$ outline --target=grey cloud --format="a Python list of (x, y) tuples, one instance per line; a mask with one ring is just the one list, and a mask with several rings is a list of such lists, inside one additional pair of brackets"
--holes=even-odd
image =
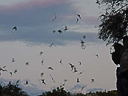
[[(60, 29), (61, 29), (62, 31), (65, 25), (69, 25), (71, 26), (75, 24), (76, 24), (76, 17), (74, 17), (76, 14), (75, 9), (74, 11), (71, 7), (71, 3), (68, 2), (66, 3), (54, 6), (45, 7), (39, 8), (41, 7), (34, 7), (30, 10), (20, 10), (12, 13), (4, 14), (0, 14), (0, 40), (1, 42), (6, 41), (19, 41), (31, 43), (36, 44), (40, 44), (44, 43), (48, 44), (50, 43), (54, 43), (57, 45), (63, 45), (67, 43), (65, 42), (77, 41), (79, 42), (82, 38), (83, 33), (74, 32), (69, 30), (61, 34), (57, 33), (59, 32), (54, 33), (51, 31), (56, 30), (56, 31)], [(87, 36), (88, 37), (84, 40), (87, 42), (99, 42), (101, 41), (97, 39), (96, 33), (85, 33)], [(18, 30), (18, 31), (11, 30), (13, 26), (17, 26)], [(51, 22), (54, 17), (54, 13), (56, 13), (57, 17), (55, 21)], [(73, 18), (67, 18), (68, 16)]]
[[(50, 23), (51, 23), (51, 22), (54, 17), (54, 13), (56, 13), (58, 18), (59, 18), (59, 14), (63, 15), (63, 17), (67, 16), (68, 14), (72, 14), (74, 11), (70, 8), (70, 4), (68, 3), (63, 3), (65, 4), (56, 5), (45, 7), (46, 6), (42, 7), (38, 7), (34, 6), (30, 9), (32, 10), (25, 10), (25, 9), (13, 12), (11, 11), (7, 12), (9, 13), (2, 14), (4, 13), (0, 14), (0, 25), (13, 26), (11, 25), (27, 26), (35, 26), (42, 25), (43, 27), (44, 23), (46, 25)], [(59, 22), (61, 22), (60, 20)]]
[[(1, 43), (3, 41), (19, 41), (26, 42), (30, 43), (28, 42), (35, 44), (33, 43), (37, 44), (35, 43), (40, 44), (44, 43), (47, 44), (54, 43), (56, 45), (65, 45), (66, 43), (74, 41), (79, 42), (82, 40), (84, 40), (86, 42), (91, 42), (95, 43), (98, 42), (98, 43), (102, 41), (97, 38), (97, 33), (80, 33), (67, 31), (62, 33), (62, 34), (57, 33), (59, 32), (53, 33), (52, 30), (46, 31), (38, 30), (34, 31), (36, 30), (31, 30), (27, 31), (21, 30), (22, 31), (18, 30), (20, 31), (11, 31), (10, 33), (2, 34), (0, 35), (0, 39)], [(84, 39), (81, 37), (84, 35), (86, 35), (86, 38)]]

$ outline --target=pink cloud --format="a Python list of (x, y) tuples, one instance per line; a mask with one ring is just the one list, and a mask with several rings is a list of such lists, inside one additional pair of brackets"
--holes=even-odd
[(56, 6), (62, 4), (68, 0), (32, 0), (30, 1), (24, 2), (16, 3), (9, 5), (0, 5), (0, 14), (7, 14), (11, 12), (11, 13), (14, 12), (24, 10), (30, 10), (34, 8), (46, 8), (50, 6)]

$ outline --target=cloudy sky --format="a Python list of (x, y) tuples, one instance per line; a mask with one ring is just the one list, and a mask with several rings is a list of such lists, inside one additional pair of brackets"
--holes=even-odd
[[(19, 0), (21, 1), (13, 0), (0, 0), (0, 60), (0, 66), (2, 69), (5, 65), (6, 67), (3, 69), (7, 69), (7, 72), (2, 72), (1, 70), (0, 82), (4, 82), (7, 83), (7, 81), (12, 80), (15, 84), (16, 80), (20, 79), (20, 83), (21, 87), (32, 95), (43, 92), (43, 91), (50, 90), (59, 86), (63, 84), (65, 79), (68, 81), (65, 84), (65, 90), (72, 92), (80, 92), (82, 87), (86, 86), (82, 92), (84, 93), (92, 91), (101, 90), (109, 90), (116, 89), (116, 78), (115, 73), (116, 67), (113, 63), (111, 59), (111, 55), (109, 53), (110, 46), (106, 46), (106, 42), (99, 40), (97, 36), (98, 30), (97, 26), (101, 23), (98, 17), (100, 12), (104, 10), (99, 9), (94, 0)], [(73, 64), (78, 71), (74, 73), (71, 69), (69, 63)], [(85, 42), (84, 45), (85, 49), (81, 48), (81, 40)], [(41, 79), (45, 79), (46, 85), (41, 83)], [(24, 85), (25, 81), (29, 81), (29, 85)], [(51, 80), (50, 73), (55, 81), (55, 83)], [(13, 30), (13, 26), (17, 26), (17, 30)], [(81, 82), (76, 83), (78, 77)], [(80, 13), (81, 19), (76, 15)], [(61, 30), (62, 31), (61, 35), (57, 30)], [(54, 70), (47, 69), (51, 66)], [(64, 30), (66, 25), (68, 30), (64, 31)], [(91, 79), (95, 79), (93, 83), (91, 83)], [(43, 77), (40, 76), (41, 73), (44, 73)], [(15, 62), (12, 62), (12, 58), (14, 58)], [(29, 65), (24, 64), (29, 61)], [(15, 69), (17, 69), (17, 73), (14, 73)], [(60, 65), (60, 59), (63, 62)], [(42, 56), (39, 52), (43, 52)], [(10, 72), (12, 72), (12, 76), (11, 77)], [(83, 73), (79, 75), (80, 72), (84, 72)], [(83, 38), (84, 35), (87, 38)], [(43, 60), (43, 66), (41, 61)], [(51, 43), (53, 45), (50, 47)], [(98, 54), (98, 57), (95, 55)]]

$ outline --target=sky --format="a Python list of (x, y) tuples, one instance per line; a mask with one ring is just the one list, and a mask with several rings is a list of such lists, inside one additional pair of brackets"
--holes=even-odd
[[(94, 0), (19, 0), (21, 1), (13, 0), (0, 0), (0, 61), (0, 68), (7, 67), (3, 68), (8, 72), (2, 72), (1, 70), (0, 81), (2, 83), (8, 83), (10, 80), (14, 83), (20, 79), (20, 86), (32, 96), (36, 96), (38, 94), (42, 92), (51, 90), (62, 85), (65, 79), (67, 80), (64, 87), (66, 91), (75, 92), (80, 92), (82, 87), (85, 86), (82, 93), (98, 91), (111, 90), (116, 90), (116, 66), (111, 59), (110, 50), (110, 46), (106, 46), (106, 42), (102, 41), (103, 40), (98, 39), (98, 30), (97, 26), (101, 23), (98, 17), (103, 10), (99, 8), (96, 4)], [(71, 69), (69, 63), (73, 64), (78, 71), (74, 73)], [(84, 48), (81, 47), (81, 40), (85, 42), (84, 44)], [(45, 79), (46, 85), (42, 84), (41, 79)], [(17, 30), (13, 30), (13, 26), (17, 26)], [(54, 78), (55, 82), (52, 81), (50, 75)], [(29, 81), (28, 85), (25, 85), (25, 81)], [(81, 19), (76, 15), (80, 13)], [(57, 30), (61, 30), (62, 31), (61, 35)], [(68, 30), (64, 31), (64, 30), (66, 25)], [(47, 69), (52, 66), (53, 70)], [(41, 73), (44, 73), (43, 77), (40, 76)], [(93, 78), (95, 82), (91, 83), (91, 81)], [(11, 62), (14, 57), (15, 62)], [(14, 73), (15, 69), (17, 69), (17, 73)], [(77, 78), (81, 81), (77, 83)], [(26, 62), (29, 62), (29, 65), (26, 65)], [(39, 52), (43, 52), (42, 56)], [(10, 72), (12, 72), (12, 76), (11, 77)], [(82, 75), (78, 73), (83, 72)], [(87, 38), (83, 38), (84, 35)], [(43, 60), (43, 66), (41, 61)], [(76, 21), (78, 17), (78, 22)], [(62, 64), (59, 62), (62, 61)], [(98, 56), (97, 58), (96, 53)]]

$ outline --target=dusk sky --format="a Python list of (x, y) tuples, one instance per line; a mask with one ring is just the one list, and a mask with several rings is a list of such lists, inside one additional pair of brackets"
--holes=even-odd
[[(3, 69), (7, 69), (7, 72), (2, 72), (1, 70), (0, 82), (5, 83), (11, 80), (14, 83), (20, 79), (20, 86), (32, 96), (37, 96), (37, 93), (40, 93), (44, 91), (49, 91), (54, 88), (58, 87), (63, 84), (65, 79), (67, 80), (64, 87), (66, 91), (75, 92), (80, 92), (82, 87), (87, 86), (83, 89), (82, 93), (97, 91), (112, 90), (116, 89), (116, 66), (111, 59), (110, 50), (110, 46), (106, 46), (106, 42), (104, 42), (98, 38), (97, 33), (98, 35), (98, 28), (97, 26), (101, 23), (98, 17), (103, 9), (99, 9), (98, 5), (96, 4), (96, 0), (19, 0), (21, 1), (15, 0), (0, 0), (0, 61), (0, 67), (7, 66)], [(73, 64), (78, 72), (74, 73), (71, 69), (69, 63)], [(84, 44), (84, 48), (81, 47), (81, 40), (85, 42)], [(45, 79), (46, 85), (42, 84), (41, 79)], [(51, 74), (55, 81), (54, 83), (49, 75)], [(17, 26), (17, 30), (13, 30), (13, 26)], [(29, 81), (28, 85), (23, 84), (27, 81)], [(54, 70), (47, 69), (51, 66)], [(91, 79), (95, 79), (93, 83), (91, 83)], [(62, 30), (62, 33), (59, 33), (58, 30)], [(67, 30), (65, 32), (65, 26), (67, 26)], [(14, 57), (15, 62), (11, 62)], [(15, 69), (17, 69), (17, 73), (14, 73)], [(77, 83), (77, 78), (81, 81)], [(42, 77), (39, 74), (44, 73)], [(81, 18), (77, 16), (78, 13), (81, 17)], [(39, 52), (43, 52), (42, 56)], [(28, 66), (25, 62), (29, 62)], [(43, 66), (41, 62), (43, 59)], [(12, 76), (11, 77), (10, 72), (12, 72)], [(83, 72), (82, 75), (78, 73)], [(62, 64), (59, 62), (62, 61)], [(85, 38), (82, 37), (85, 36)]]

